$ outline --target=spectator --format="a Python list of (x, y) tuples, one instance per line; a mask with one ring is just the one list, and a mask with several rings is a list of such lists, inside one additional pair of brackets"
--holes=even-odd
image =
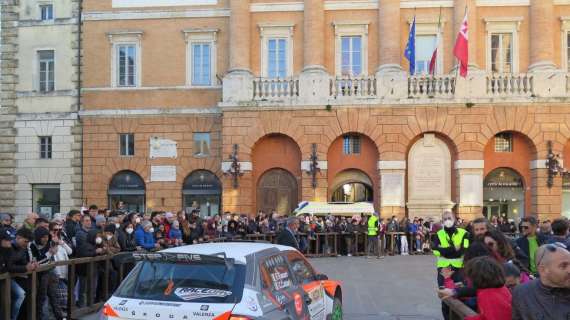
[(519, 268), (515, 265), (512, 263), (507, 262), (503, 264), (503, 268), (505, 273), (505, 284), (508, 289), (512, 292), (514, 288), (521, 284), (521, 272)]
[(511, 303), (512, 297), (510, 292), (505, 285), (505, 278), (503, 269), (501, 265), (490, 257), (478, 257), (468, 262), (465, 267), (465, 275), (472, 282), (474, 289), (476, 287), (477, 307), (479, 315), (465, 318), (468, 320), (511, 320), (512, 314), (512, 308)]
[(85, 215), (81, 217), (81, 223), (80, 227), (76, 233), (76, 241), (75, 246), (76, 248), (80, 248), (86, 240), (88, 233), (92, 228), (92, 220), (90, 216), (89, 215)]
[(183, 242), (182, 237), (182, 233), (180, 229), (180, 225), (179, 221), (175, 220), (172, 223), (168, 236), (172, 245), (177, 246), (181, 245)]
[(110, 225), (105, 226), (104, 231), (104, 247), (106, 251), (107, 254), (115, 254), (120, 252), (121, 248), (118, 242), (118, 240), (116, 236), (116, 229), (114, 224), (110, 224)]
[(49, 222), (47, 218), (41, 216), (36, 219), (34, 230), (35, 228), (41, 227), (47, 229), (49, 228)]
[(118, 241), (121, 248), (121, 251), (126, 252), (132, 252), (138, 250), (137, 245), (134, 233), (134, 226), (132, 222), (128, 221), (128, 222), (124, 223), (122, 227), (119, 229), (118, 236)]
[(31, 212), (26, 217), (23, 223), (23, 226), (21, 227), (28, 229), (28, 230), (32, 230), (35, 228), (36, 222), (36, 221), (39, 217), (37, 213)]
[(552, 234), (551, 220), (544, 220), (540, 225), (540, 235), (541, 233), (544, 237), (549, 238)]
[(135, 232), (135, 237), (137, 245), (146, 250), (152, 250), (160, 248), (159, 244), (155, 242), (154, 233), (154, 229), (150, 221), (143, 221), (137, 228)]
[[(95, 229), (87, 231), (85, 240), (78, 245), (78, 257), (93, 257), (105, 254), (106, 250), (102, 247), (103, 243), (103, 238), (101, 233)], [(97, 284), (97, 269), (94, 274), (88, 274), (87, 270), (88, 270), (87, 264), (82, 264), (77, 267), (77, 272), (79, 279), (79, 307), (85, 307), (87, 304), (87, 292), (88, 280), (92, 291), (90, 292), (96, 292)], [(83, 222), (87, 221), (91, 221), (91, 217), (87, 215), (84, 218)]]
[(471, 240), (473, 241), (477, 240), (481, 240), (482, 241), (484, 236), (488, 231), (492, 229), (492, 227), (488, 220), (485, 218), (478, 218), (474, 220), (473, 220), (471, 224), (471, 231), (473, 232)]
[(96, 228), (96, 216), (99, 214), (98, 207), (94, 204), (90, 206), (88, 212), (88, 216), (90, 217), (91, 221), (92, 228)]
[(522, 219), (522, 223), (521, 225), (523, 236), (517, 239), (516, 243), (518, 247), (520, 247), (524, 254), (529, 257), (528, 264), (525, 265), (525, 268), (529, 270), (534, 274), (538, 273), (537, 272), (537, 265), (535, 260), (536, 256), (536, 252), (539, 247), (547, 242), (548, 239), (542, 234), (537, 234), (538, 223), (536, 217), (526, 217)]
[(534, 280), (516, 287), (513, 293), (513, 320), (567, 319), (570, 312), (570, 295), (568, 294), (570, 287), (570, 254), (566, 248), (561, 244), (548, 244), (540, 247), (537, 251), (537, 260), (536, 264), (540, 278)]
[(95, 218), (95, 229), (101, 232), (103, 232), (104, 229), (107, 223), (107, 220), (104, 215), (97, 215)]
[[(17, 231), (15, 240), (13, 244), (13, 250), (8, 263), (8, 271), (11, 273), (16, 273), (21, 274), (35, 270), (39, 266), (37, 262), (32, 262), (28, 253), (28, 246), (31, 240), (32, 241), (34, 236), (31, 230), (25, 227), (23, 227)], [(20, 314), (21, 307), (28, 298), (29, 298), (31, 290), (27, 281), (28, 275), (15, 276), (11, 282), (12, 304), (11, 319), (27, 319), (27, 308), (23, 308)]]
[[(12, 240), (10, 235), (6, 229), (0, 227), (0, 274), (8, 272), (8, 263), (13, 250), (11, 242)], [(0, 282), (0, 290), (5, 293), (4, 286), (9, 284), (5, 282)], [(0, 304), (0, 314), (4, 315), (3, 305), (4, 304)]]
[(549, 238), (549, 243), (554, 243), (559, 242), (565, 244), (568, 249), (570, 247), (569, 230), (569, 223), (567, 219), (560, 218), (553, 221), (551, 225), (553, 235)]
[(68, 214), (65, 222), (64, 225), (65, 232), (70, 239), (72, 239), (72, 242), (75, 242), (75, 238), (77, 233), (81, 227), (80, 220), (81, 222), (81, 212), (78, 210), (70, 210)]
[(0, 213), (0, 229), (2, 229), (9, 235), (12, 242), (15, 238), (16, 232), (17, 230), (12, 226), (13, 220), (11, 215), (7, 213)]
[(298, 230), (299, 226), (299, 221), (297, 217), (293, 217), (288, 219), (286, 223), (286, 227), (279, 233), (276, 239), (276, 244), (282, 245), (289, 246), (299, 250), (299, 244), (296, 238), (296, 234)]

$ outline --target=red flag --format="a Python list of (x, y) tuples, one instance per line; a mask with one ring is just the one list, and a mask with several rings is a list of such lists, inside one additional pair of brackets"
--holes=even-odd
[(456, 42), (454, 49), (454, 56), (459, 60), (460, 64), (460, 74), (463, 78), (467, 76), (468, 68), (468, 33), (467, 10), (457, 37)]

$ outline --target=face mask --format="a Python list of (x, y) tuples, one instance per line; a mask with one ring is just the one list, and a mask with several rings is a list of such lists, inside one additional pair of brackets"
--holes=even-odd
[(141, 219), (137, 217), (135, 220), (135, 221), (138, 225), (141, 221)]
[(154, 231), (154, 228), (150, 228), (148, 232), (153, 233), (154, 233), (155, 229)]
[(106, 236), (107, 240), (110, 240), (114, 237), (112, 235), (108, 235)]
[(120, 224), (116, 223), (115, 225), (116, 229), (120, 228)]
[(454, 226), (454, 221), (452, 220), (446, 220), (444, 221), (444, 225), (446, 228), (450, 228)]
[(103, 240), (102, 238), (98, 237), (97, 237), (95, 241), (97, 245), (98, 244), (101, 244)]
[(133, 228), (126, 228), (126, 230), (124, 230), (128, 233), (126, 234), (132, 234), (133, 230), (134, 232)]

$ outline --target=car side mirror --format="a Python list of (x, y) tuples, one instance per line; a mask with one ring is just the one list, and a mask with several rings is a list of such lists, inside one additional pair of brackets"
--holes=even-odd
[(315, 280), (318, 281), (324, 281), (329, 279), (327, 275), (323, 274), (316, 274), (315, 276)]

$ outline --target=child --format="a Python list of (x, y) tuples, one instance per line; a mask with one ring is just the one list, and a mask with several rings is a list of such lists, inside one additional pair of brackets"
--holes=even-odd
[(504, 263), (503, 266), (505, 273), (505, 284), (510, 291), (512, 292), (513, 289), (520, 284), (521, 284), (521, 274), (520, 270), (517, 266), (512, 263)]
[(180, 229), (179, 221), (175, 220), (174, 222), (173, 220), (169, 233), (169, 238), (171, 242), (172, 245), (176, 246), (180, 246), (183, 242), (182, 237), (182, 233)]
[(510, 292), (505, 285), (505, 275), (502, 265), (492, 258), (483, 256), (472, 259), (465, 265), (465, 275), (472, 283), (476, 289), (478, 316), (466, 317), (466, 320), (511, 320), (512, 316), (512, 297)]

